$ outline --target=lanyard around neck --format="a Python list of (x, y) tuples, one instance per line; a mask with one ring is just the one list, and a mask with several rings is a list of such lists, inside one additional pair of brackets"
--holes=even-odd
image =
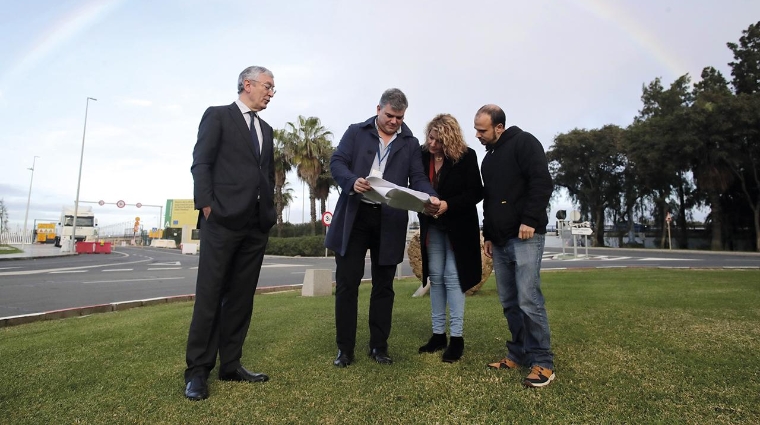
[(378, 159), (378, 166), (381, 166), (383, 161), (386, 159), (391, 149), (392, 143), (394, 142), (390, 142), (386, 148), (385, 151), (381, 158), (380, 151), (380, 145), (378, 145), (377, 157)]

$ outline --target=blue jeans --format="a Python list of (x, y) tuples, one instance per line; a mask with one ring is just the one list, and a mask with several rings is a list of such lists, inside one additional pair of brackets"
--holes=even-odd
[(554, 370), (553, 355), (550, 348), (550, 331), (543, 296), (540, 287), (540, 268), (546, 235), (535, 234), (531, 239), (523, 240), (516, 238), (510, 239), (505, 246), (493, 246), (493, 263), (499, 296), (512, 338), (507, 344), (509, 358), (521, 365), (530, 366), (537, 365)]
[(463, 324), (465, 300), (465, 295), (461, 289), (453, 250), (445, 232), (431, 226), (428, 231), (427, 251), (429, 276), (432, 324), (433, 334), (446, 334), (446, 307), (448, 302), (450, 318), (450, 336), (461, 337), (463, 332)]

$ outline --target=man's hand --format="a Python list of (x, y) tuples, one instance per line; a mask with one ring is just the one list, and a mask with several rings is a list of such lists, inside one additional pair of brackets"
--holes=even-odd
[(524, 224), (521, 224), (518, 235), (519, 239), (524, 240), (526, 240), (532, 238), (534, 234), (535, 230), (533, 227), (528, 226)]
[(430, 215), (436, 218), (438, 217), (438, 212), (440, 208), (441, 202), (437, 197), (433, 196), (430, 197), (430, 202), (425, 205), (424, 213), (428, 215)]
[(484, 253), (488, 258), (492, 258), (493, 252), (493, 246), (491, 241), (484, 241), (484, 245), (483, 249)]
[(207, 207), (203, 207), (202, 210), (205, 219), (209, 219), (208, 218), (211, 212), (211, 207), (209, 206), (205, 206)]
[(353, 188), (354, 192), (359, 193), (363, 193), (368, 191), (371, 190), (371, 186), (367, 180), (361, 177), (359, 177), (355, 182), (353, 186)]

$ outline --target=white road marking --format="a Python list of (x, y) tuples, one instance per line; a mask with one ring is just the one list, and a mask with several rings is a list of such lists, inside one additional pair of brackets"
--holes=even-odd
[(156, 270), (178, 270), (183, 269), (180, 267), (159, 267), (155, 268), (150, 268), (146, 269), (149, 271)]
[[(127, 279), (119, 280), (114, 280), (92, 281), (83, 281), (82, 283), (88, 284), (97, 283), (112, 283), (129, 282), (150, 281), (154, 281), (157, 279), (152, 277), (152, 278)], [(170, 277), (166, 278), (160, 278), (163, 280), (169, 280), (186, 279), (183, 277)]]
[(638, 261), (688, 261), (688, 259), (672, 258), (657, 258), (651, 257), (649, 258), (639, 258)]
[(88, 271), (89, 270), (65, 270), (63, 271), (53, 271), (49, 273), (52, 274), (59, 274), (78, 273), (84, 273)]
[(179, 266), (181, 265), (179, 261), (174, 261), (176, 262), (155, 263), (149, 264), (152, 266)]
[(21, 268), (19, 266), (15, 266), (13, 267), (0, 267), (0, 270), (11, 269)]
[(131, 269), (107, 269), (101, 270), (104, 272), (117, 272), (130, 271), (135, 270), (130, 268)]
[[(49, 269), (31, 270), (11, 271), (7, 272), (0, 272), (0, 276), (27, 275), (36, 274), (40, 274), (63, 271), (72, 270), (76, 270), (96, 268), (110, 266), (107, 264), (101, 264), (99, 265), (85, 266), (58, 268)], [(143, 263), (151, 260), (149, 259), (147, 260), (140, 260), (116, 264), (119, 266), (130, 264)]]
[(275, 268), (294, 267), (309, 267), (309, 265), (301, 264), (302, 265), (294, 264), (266, 264), (262, 265), (262, 268)]

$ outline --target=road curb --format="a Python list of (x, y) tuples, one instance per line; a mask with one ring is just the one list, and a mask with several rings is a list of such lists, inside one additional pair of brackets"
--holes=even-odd
[[(195, 294), (184, 295), (165, 297), (159, 297), (139, 300), (125, 301), (49, 311), (45, 312), (5, 317), (0, 317), (0, 328), (8, 327), (48, 320), (56, 320), (74, 317), (81, 317), (93, 314), (123, 311), (139, 307), (143, 307), (180, 302), (193, 301), (195, 298)], [(302, 286), (300, 283), (296, 285), (285, 285), (257, 288), (256, 294), (260, 294), (300, 290)]]
[(195, 296), (194, 294), (176, 296), (152, 298), (148, 299), (118, 302), (65, 309), (23, 315), (4, 317), (0, 319), (0, 328), (7, 327), (48, 320), (55, 320), (73, 317), (80, 317), (87, 316), (92, 314), (122, 311), (137, 307), (142, 307), (154, 305), (189, 301), (194, 300)]
[[(19, 257), (5, 258), (0, 254), (0, 262), (5, 261), (33, 260), (39, 259), (54, 258), (58, 258), (79, 255), (75, 253), (70, 254), (56, 254), (52, 255), (34, 256)], [(9, 255), (15, 255), (13, 254), (6, 254)]]

